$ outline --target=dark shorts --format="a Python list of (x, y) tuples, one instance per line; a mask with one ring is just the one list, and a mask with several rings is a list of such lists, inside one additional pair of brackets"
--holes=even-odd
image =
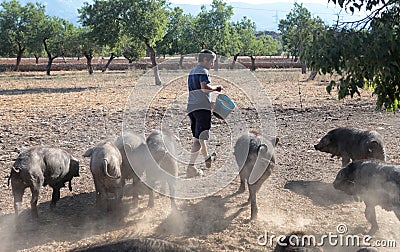
[(196, 138), (199, 139), (208, 140), (209, 138), (209, 131), (211, 127), (211, 111), (209, 110), (197, 110), (188, 114), (188, 115), (190, 119), (192, 135)]

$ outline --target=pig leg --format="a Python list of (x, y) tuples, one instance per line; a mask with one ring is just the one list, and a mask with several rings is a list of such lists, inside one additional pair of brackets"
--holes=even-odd
[(139, 195), (138, 191), (139, 189), (142, 185), (140, 179), (135, 175), (137, 174), (133, 174), (133, 178), (132, 185), (133, 186), (132, 193), (133, 204), (133, 208), (137, 208), (138, 206), (139, 199)]
[(177, 208), (175, 198), (175, 192), (176, 178), (178, 175), (178, 166), (173, 157), (169, 156), (167, 157), (169, 158), (164, 158), (163, 162), (162, 163), (162, 167), (165, 171), (171, 175), (172, 176), (165, 175), (165, 179), (162, 180), (166, 182), (167, 183), (163, 183), (163, 185), (167, 184), (169, 188), (170, 193), (171, 209), (172, 209), (176, 210)]
[(103, 199), (105, 196), (103, 190), (100, 188), (102, 188), (97, 179), (94, 180), (96, 195), (96, 207), (99, 209), (103, 209), (104, 205), (104, 201)]
[(257, 218), (258, 213), (258, 209), (256, 201), (256, 195), (257, 189), (255, 185), (251, 185), (250, 187), (249, 185), (249, 198), (248, 203), (250, 200), (251, 206), (251, 220), (256, 220)]
[(13, 191), (14, 201), (14, 208), (16, 216), (17, 216), (21, 213), (22, 207), (22, 199), (24, 190), (23, 189), (21, 190), (15, 190)]
[(116, 210), (119, 211), (122, 209), (122, 202), (123, 192), (122, 187), (117, 187), (116, 190), (115, 195), (116, 193)]
[(244, 192), (245, 190), (245, 183), (246, 181), (244, 175), (240, 174), (240, 186), (237, 192), (236, 193), (236, 194), (240, 194)]
[(342, 167), (346, 167), (348, 163), (349, 164), (350, 162), (350, 155), (347, 153), (343, 153), (341, 154), (342, 160)]
[(22, 209), (22, 200), (25, 188), (26, 188), (23, 184), (22, 182), (16, 180), (12, 180), (12, 189), (14, 200), (14, 208), (16, 216), (17, 216), (21, 213)]
[(50, 206), (51, 209), (53, 210), (56, 206), (57, 201), (60, 199), (60, 188), (58, 187), (54, 187), (56, 188), (53, 188), (52, 198)]
[(133, 194), (132, 192), (133, 201), (132, 205), (133, 203), (133, 208), (137, 208), (138, 206), (138, 193), (134, 188)]
[(39, 196), (39, 192), (40, 184), (36, 185), (31, 185), (31, 188), (30, 186), (32, 196), (30, 204), (31, 204), (31, 208), (32, 218), (34, 219), (38, 219), (38, 214), (37, 205)]
[(376, 218), (375, 206), (374, 205), (366, 204), (365, 215), (366, 218), (371, 225), (371, 228), (369, 232), (367, 233), (371, 235), (377, 233), (375, 232), (379, 229)]
[(399, 221), (400, 219), (400, 205), (397, 206), (393, 209), (395, 214)]
[(148, 206), (146, 207), (150, 208), (153, 208), (154, 206), (154, 193), (152, 189), (149, 189), (149, 197)]
[(150, 208), (153, 208), (154, 206), (154, 192), (152, 188), (154, 188), (155, 184), (155, 181), (154, 180), (150, 180), (149, 182), (149, 186), (146, 185), (146, 186), (149, 191), (149, 197), (148, 206), (146, 207)]
[(170, 180), (168, 183), (170, 192), (171, 208), (172, 209), (177, 209), (175, 198), (175, 180), (171, 182)]
[(259, 190), (266, 179), (269, 177), (270, 173), (267, 171), (256, 183), (252, 184), (253, 185), (248, 184), (249, 190), (249, 197), (248, 202), (252, 203), (251, 204), (251, 220), (256, 220), (257, 218), (258, 213), (258, 209), (256, 201), (256, 194)]

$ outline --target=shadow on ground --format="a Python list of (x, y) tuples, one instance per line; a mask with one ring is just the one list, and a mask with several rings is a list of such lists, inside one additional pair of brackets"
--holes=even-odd
[(220, 196), (209, 196), (194, 204), (189, 203), (181, 206), (179, 211), (172, 211), (169, 215), (158, 227), (156, 232), (160, 234), (169, 235), (182, 235), (189, 236), (206, 235), (220, 232), (226, 229), (232, 222), (245, 208), (240, 208), (229, 216), (226, 216), (227, 212), (229, 209), (225, 204), (230, 201), (229, 198), (223, 198)]
[(29, 94), (48, 93), (65, 93), (82, 92), (88, 90), (95, 89), (95, 87), (88, 87), (86, 88), (36, 88), (20, 89), (0, 90), (0, 95), (18, 95)]
[(92, 246), (70, 251), (73, 252), (122, 252), (141, 251), (146, 252), (150, 251), (159, 252), (170, 252), (168, 251), (181, 252), (192, 251), (191, 249), (184, 246), (167, 241), (159, 239), (151, 238), (134, 238), (132, 239), (128, 239), (115, 242), (108, 243)]
[(308, 197), (312, 200), (314, 205), (323, 206), (328, 206), (343, 203), (350, 202), (354, 201), (352, 197), (344, 193), (333, 188), (333, 184), (319, 181), (308, 181), (301, 180), (297, 181), (288, 181), (284, 186), (285, 189), (288, 189), (295, 193)]
[(24, 210), (21, 214), (17, 226), (16, 224), (15, 215), (11, 214), (0, 216), (0, 252), (13, 251), (27, 249), (47, 243), (63, 241), (70, 242), (78, 241), (89, 236), (106, 233), (112, 231), (122, 229), (127, 225), (132, 225), (132, 223), (124, 223), (123, 219), (128, 210), (129, 204), (124, 204), (121, 212), (117, 215), (98, 211), (95, 207), (95, 192), (90, 192), (62, 198), (57, 204), (56, 208), (52, 212), (50, 209), (50, 202), (45, 202), (38, 205), (39, 217), (37, 221), (32, 220), (30, 213), (30, 208)]

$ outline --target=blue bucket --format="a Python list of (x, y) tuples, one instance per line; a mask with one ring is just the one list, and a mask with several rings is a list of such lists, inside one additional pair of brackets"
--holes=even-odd
[(230, 113), (234, 110), (235, 106), (234, 102), (226, 95), (222, 94), (218, 94), (217, 98), (216, 99), (215, 105), (213, 109), (213, 114), (219, 118), (225, 120)]

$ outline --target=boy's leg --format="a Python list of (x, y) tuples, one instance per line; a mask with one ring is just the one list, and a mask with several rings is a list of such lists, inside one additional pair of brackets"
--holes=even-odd
[(201, 170), (197, 169), (194, 165), (199, 153), (201, 146), (199, 140), (196, 138), (195, 137), (191, 150), (191, 154), (188, 166), (186, 172), (187, 179), (195, 176), (200, 176), (204, 173)]
[(189, 165), (194, 165), (197, 158), (200, 150), (202, 147), (199, 140), (200, 139), (194, 138), (193, 144), (192, 145), (190, 158)]

